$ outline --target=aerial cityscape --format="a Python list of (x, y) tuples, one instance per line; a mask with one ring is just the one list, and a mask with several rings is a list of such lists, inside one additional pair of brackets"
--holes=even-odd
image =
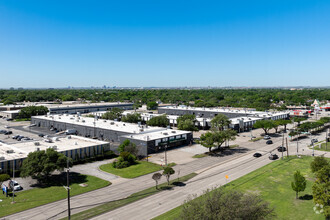
[(130, 220), (256, 220), (275, 219), (292, 220), (330, 220), (330, 71), (330, 2), (324, 0), (258, 1), (95, 1), (86, 0), (76, 1), (0, 0), (0, 124), (0, 220), (53, 220), (57, 219)]

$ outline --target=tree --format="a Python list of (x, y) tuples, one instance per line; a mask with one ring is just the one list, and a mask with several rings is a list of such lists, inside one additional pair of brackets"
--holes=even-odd
[(195, 126), (196, 119), (196, 116), (194, 115), (185, 114), (177, 118), (177, 122), (178, 128), (179, 130), (196, 131), (199, 129)]
[(298, 127), (302, 121), (307, 120), (306, 118), (302, 117), (295, 117), (294, 116), (293, 121), (298, 123)]
[(158, 106), (158, 104), (154, 101), (150, 102), (148, 102), (147, 105), (147, 109), (150, 110), (156, 110)]
[(231, 140), (235, 140), (236, 138), (237, 132), (231, 129), (226, 129), (228, 130), (217, 131), (213, 133), (213, 136), (215, 144), (218, 148), (219, 149), (222, 145), (224, 143), (227, 141)]
[(206, 133), (201, 135), (199, 140), (198, 143), (205, 147), (209, 149), (209, 153), (210, 151), (211, 153), (212, 147), (215, 147), (215, 137), (214, 133), (210, 132), (206, 132)]
[(141, 121), (141, 114), (137, 113), (132, 113), (134, 114), (128, 114), (124, 116), (122, 116), (121, 121), (131, 123), (139, 123), (137, 122)]
[(279, 119), (281, 120), (278, 120), (280, 125), (283, 126), (284, 126), (284, 132), (286, 132), (287, 125), (291, 123), (291, 120), (283, 119)]
[(152, 126), (167, 127), (169, 125), (169, 121), (166, 115), (162, 115), (153, 117), (148, 121), (147, 120), (147, 125)]
[(121, 118), (123, 110), (119, 108), (113, 108), (109, 111), (108, 111), (104, 114), (102, 116), (103, 119), (112, 120), (117, 120), (115, 119), (119, 120)]
[(154, 175), (153, 173), (152, 179), (155, 180), (156, 184), (156, 189), (158, 189), (158, 182), (161, 178), (162, 176), (163, 175), (159, 173), (155, 173)]
[(314, 160), (312, 161), (310, 165), (311, 167), (312, 172), (315, 173), (322, 169), (323, 168), (329, 165), (329, 162), (322, 156), (318, 156), (320, 157), (314, 157)]
[(128, 167), (132, 165), (136, 164), (136, 157), (132, 154), (128, 152), (124, 151), (120, 153), (120, 155), (117, 160), (112, 163), (112, 166), (115, 168), (120, 169)]
[(225, 127), (228, 127), (231, 122), (230, 121), (226, 115), (222, 114), (218, 114), (218, 115), (214, 117), (211, 121), (211, 125), (212, 129), (217, 130), (224, 130)]
[(276, 120), (274, 121), (273, 122), (273, 128), (275, 129), (275, 133), (278, 133), (278, 129), (281, 124), (280, 125), (280, 121)]
[(274, 125), (273, 121), (269, 120), (259, 120), (252, 126), (255, 128), (259, 128), (263, 129), (266, 135), (268, 134), (268, 131), (274, 127)]
[[(51, 148), (50, 148), (45, 151), (46, 150), (37, 151), (29, 153), (28, 156), (23, 162), (21, 170), (21, 176), (24, 177), (30, 176), (37, 179), (41, 182), (48, 179), (52, 172), (56, 170), (61, 171), (67, 166), (67, 162), (68, 158), (63, 154), (58, 152)], [(72, 166), (72, 161), (70, 158), (69, 163), (69, 165)]]
[(167, 166), (165, 167), (164, 168), (162, 175), (164, 175), (166, 177), (168, 185), (169, 185), (170, 177), (172, 175), (176, 172), (175, 171), (172, 167)]
[(316, 173), (316, 180), (312, 187), (313, 193), (313, 198), (315, 203), (318, 204), (323, 205), (324, 213), (327, 218), (330, 218), (330, 164), (328, 164), (321, 169), (317, 172)]
[(225, 220), (239, 219), (250, 220), (259, 220), (270, 219), (275, 216), (274, 209), (271, 208), (268, 203), (263, 200), (260, 196), (253, 194), (246, 194), (242, 192), (235, 190), (229, 190), (223, 187), (217, 189), (205, 191), (203, 195), (197, 198), (197, 195), (190, 197), (184, 202), (181, 213), (179, 219), (186, 220), (196, 220), (205, 219), (216, 220), (214, 219)]
[(43, 106), (29, 106), (21, 109), (18, 116), (20, 118), (31, 118), (31, 116), (42, 115), (44, 115), (49, 111), (47, 107)]
[(123, 141), (122, 144), (119, 145), (118, 149), (119, 153), (123, 152), (125, 151), (130, 153), (134, 155), (135, 156), (137, 156), (138, 152), (138, 149), (136, 148), (136, 144), (127, 139)]
[(296, 171), (294, 174), (294, 180), (295, 181), (291, 182), (291, 186), (292, 188), (296, 193), (296, 199), (298, 199), (298, 193), (304, 191), (306, 187), (306, 181), (305, 177), (300, 174), (300, 171)]

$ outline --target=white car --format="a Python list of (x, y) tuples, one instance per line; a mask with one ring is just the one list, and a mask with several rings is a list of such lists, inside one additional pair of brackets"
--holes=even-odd
[(17, 181), (13, 180), (12, 179), (9, 183), (10, 188), (14, 190), (15, 191), (17, 191), (23, 189), (18, 183)]
[(265, 135), (264, 138), (264, 140), (268, 140), (272, 138), (268, 135)]

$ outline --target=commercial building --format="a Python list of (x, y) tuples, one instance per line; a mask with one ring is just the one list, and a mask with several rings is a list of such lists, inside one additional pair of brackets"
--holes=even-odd
[(289, 113), (288, 111), (282, 112), (266, 112), (256, 111), (248, 109), (244, 110), (240, 109), (228, 108), (201, 108), (197, 107), (179, 106), (169, 106), (165, 107), (159, 107), (158, 110), (158, 114), (176, 115), (180, 116), (186, 114), (196, 115), (196, 118), (212, 118), (218, 115), (218, 114), (222, 114), (226, 115), (229, 119), (234, 118), (250, 117), (266, 119), (275, 120), (281, 119), (285, 119), (289, 117)]
[(75, 160), (93, 157), (97, 155), (101, 155), (102, 153), (110, 150), (110, 145), (108, 142), (90, 139), (82, 137), (76, 136), (68, 136), (66, 137), (60, 137), (50, 138), (38, 141), (30, 141), (22, 142), (15, 144), (10, 144), (0, 143), (0, 167), (3, 172), (7, 172), (11, 171), (15, 166), (15, 170), (19, 170), (22, 164), (23, 160), (27, 157), (30, 152), (45, 150), (51, 148)]
[(18, 115), (20, 111), (21, 110), (11, 110), (9, 111), (0, 111), (0, 118), (15, 119)]
[(74, 131), (77, 135), (96, 138), (108, 141), (115, 144), (119, 144), (125, 139), (130, 139), (139, 146), (140, 150), (139, 154), (144, 156), (148, 153), (157, 151), (163, 148), (156, 143), (162, 142), (162, 139), (168, 138), (168, 147), (188, 144), (192, 142), (193, 137), (192, 132), (186, 131), (173, 131), (175, 130), (159, 127), (151, 127), (146, 125), (142, 125), (94, 118), (85, 117), (81, 117), (80, 114), (74, 115), (64, 114), (62, 115), (55, 115), (35, 116), (31, 118), (31, 124), (34, 124), (39, 127), (51, 128), (56, 129), (60, 133), (67, 130)]

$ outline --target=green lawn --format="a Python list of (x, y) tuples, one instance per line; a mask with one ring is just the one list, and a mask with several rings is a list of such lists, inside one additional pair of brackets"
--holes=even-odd
[[(295, 193), (291, 187), (291, 182), (293, 179), (293, 174), (296, 170), (300, 170), (307, 180), (307, 186), (305, 191), (300, 193), (299, 196), (308, 195), (312, 195), (312, 185), (314, 180), (314, 176), (311, 172), (310, 167), (310, 163), (313, 159), (313, 157), (304, 157), (300, 159), (295, 157), (291, 157), (284, 160), (278, 160), (240, 178), (228, 184), (226, 187), (242, 190), (246, 192), (258, 193), (259, 194), (274, 207), (277, 215), (277, 219), (298, 219), (296, 220), (324, 219), (324, 216), (315, 214), (313, 210), (314, 204), (313, 200), (295, 200)], [(173, 219), (177, 219), (181, 211), (181, 206), (176, 208), (155, 218), (156, 220)]]
[(249, 140), (249, 142), (255, 142), (260, 140), (264, 138), (262, 137), (258, 137), (256, 138), (251, 139), (253, 140)]
[[(165, 183), (158, 185), (158, 190), (154, 187), (149, 188), (139, 192), (133, 194), (126, 198), (120, 200), (108, 202), (101, 205), (73, 215), (71, 217), (72, 220), (76, 219), (78, 220), (82, 220), (89, 219), (93, 217), (110, 211), (136, 201), (152, 195), (162, 191), (167, 190), (171, 187), (175, 187), (174, 182), (179, 182), (177, 181), (183, 182), (187, 181), (197, 175), (196, 173), (192, 173), (175, 180), (170, 181), (170, 186), (169, 186)], [(64, 218), (62, 219), (66, 219), (68, 218)]]
[[(5, 197), (1, 192), (0, 199), (3, 200), (0, 204), (0, 217), (6, 216), (11, 214), (42, 205), (53, 202), (59, 200), (67, 198), (67, 192), (63, 186), (55, 186), (44, 188), (37, 188), (20, 192), (15, 192), (15, 204), (11, 204), (12, 200), (12, 197)], [(100, 188), (107, 186), (112, 183), (93, 176), (78, 175), (79, 181), (70, 185), (71, 189), (71, 196), (80, 194)], [(89, 185), (86, 187), (82, 187), (78, 185), (81, 183), (85, 183)]]
[(197, 154), (191, 157), (194, 158), (201, 158), (209, 156), (206, 154)]
[(31, 118), (21, 118), (19, 119), (15, 119), (13, 120), (17, 122), (22, 121), (31, 121)]
[(326, 143), (322, 143), (321, 145), (321, 149), (320, 146), (320, 145), (315, 146), (314, 148), (315, 150), (326, 151), (330, 152), (330, 142), (327, 143), (327, 149), (326, 147)]
[(100, 168), (103, 171), (119, 176), (125, 178), (133, 178), (151, 173), (158, 171), (163, 169), (163, 167), (159, 165), (149, 162), (143, 161), (139, 161), (138, 163), (129, 167), (120, 169), (117, 169), (112, 166), (112, 163), (101, 165)]

